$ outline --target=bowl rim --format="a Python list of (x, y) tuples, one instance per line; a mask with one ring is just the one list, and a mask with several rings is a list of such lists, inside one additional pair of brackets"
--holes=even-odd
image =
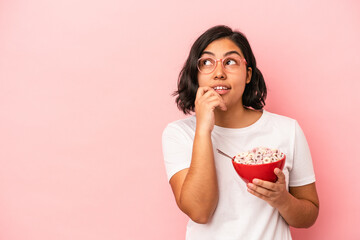
[(284, 153), (284, 157), (274, 162), (267, 163), (257, 164), (247, 164), (235, 162), (234, 160), (236, 157), (235, 155), (232, 159), (232, 161), (233, 163), (246, 166), (259, 166), (272, 164), (285, 160), (286, 156)]

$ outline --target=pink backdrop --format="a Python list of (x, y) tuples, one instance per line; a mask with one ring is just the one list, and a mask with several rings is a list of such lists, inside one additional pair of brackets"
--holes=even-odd
[(156, 239), (184, 240), (186, 217), (177, 208), (166, 178), (161, 149), (161, 134), (167, 123), (183, 116), (177, 109), (170, 94), (175, 90), (178, 73), (194, 40), (206, 29), (217, 24), (227, 24), (244, 32), (248, 37), (267, 82), (269, 91), (266, 110), (298, 119), (307, 137), (313, 157), (321, 206), (318, 221), (311, 229), (292, 229), (294, 239), (360, 239), (360, 228), (355, 226), (360, 222), (360, 193), (358, 184), (360, 164), (358, 157), (359, 116), (360, 60), (360, 4), (356, 1), (219, 1), (182, 1), (176, 4), (169, 1), (96, 1), (74, 0), (50, 1), (2, 0), (0, 4), (0, 240), (48, 240), (79, 239), (83, 240)]

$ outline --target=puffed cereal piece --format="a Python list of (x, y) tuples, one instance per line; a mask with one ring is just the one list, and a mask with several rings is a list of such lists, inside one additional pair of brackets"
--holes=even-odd
[(268, 157), (266, 157), (263, 159), (263, 163), (268, 163), (272, 162), (272, 159)]

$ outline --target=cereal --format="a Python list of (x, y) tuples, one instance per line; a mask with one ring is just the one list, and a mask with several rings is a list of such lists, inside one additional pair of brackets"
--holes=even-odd
[[(270, 163), (272, 159), (271, 159), (268, 157), (264, 157), (263, 162), (264, 163)], [(261, 163), (260, 162), (260, 164), (261, 164)]]
[(277, 149), (273, 149), (264, 147), (257, 147), (247, 152), (244, 152), (237, 154), (234, 160), (237, 163), (245, 164), (250, 165), (255, 165), (267, 163), (275, 162), (283, 158), (285, 154), (281, 152)]

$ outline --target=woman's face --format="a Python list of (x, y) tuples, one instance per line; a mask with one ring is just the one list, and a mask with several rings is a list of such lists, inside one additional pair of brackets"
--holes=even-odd
[[(241, 61), (240, 65), (231, 71), (224, 69), (223, 64), (218, 60), (215, 70), (210, 73), (206, 73), (198, 72), (198, 81), (199, 87), (209, 86), (222, 96), (228, 109), (234, 106), (243, 106), (242, 101), (242, 97), (246, 84), (250, 82), (252, 70), (251, 68), (247, 68), (245, 61)], [(223, 38), (214, 41), (207, 46), (200, 57), (203, 58), (210, 57), (214, 59), (224, 59), (226, 56), (234, 59), (243, 59), (244, 55), (238, 46), (231, 40), (227, 38)], [(231, 60), (223, 63), (230, 68), (234, 61)], [(205, 61), (203, 65), (208, 65), (209, 63)]]

